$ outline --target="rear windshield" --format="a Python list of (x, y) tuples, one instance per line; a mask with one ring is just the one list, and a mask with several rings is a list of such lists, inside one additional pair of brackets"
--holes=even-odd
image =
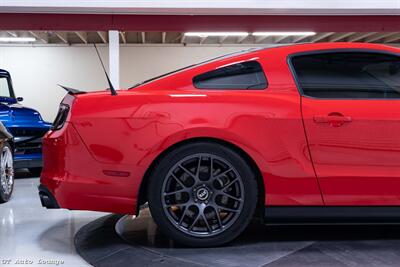
[(258, 61), (247, 61), (223, 67), (198, 75), (193, 78), (193, 83), (196, 88), (201, 89), (225, 90), (238, 89), (265, 89), (267, 86), (267, 81), (261, 65)]

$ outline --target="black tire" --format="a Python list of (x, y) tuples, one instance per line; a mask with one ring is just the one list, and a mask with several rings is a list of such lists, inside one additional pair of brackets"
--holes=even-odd
[(33, 168), (30, 168), (28, 169), (31, 175), (35, 177), (40, 177), (42, 169), (41, 167), (37, 167)]
[[(8, 150), (11, 154), (11, 162), (8, 166), (7, 171), (9, 172), (11, 169), (12, 174), (7, 179), (11, 179), (12, 184), (11, 182), (10, 188), (7, 189), (7, 193), (3, 187), (1, 179), (0, 181), (0, 203), (4, 203), (10, 200), (13, 191), (14, 183), (14, 177), (13, 172), (14, 172), (12, 159), (13, 159), (13, 152), (11, 145), (7, 142), (3, 144), (3, 146), (1, 147), (0, 156), (0, 162), (1, 162), (3, 157), (3, 153), (4, 149), (8, 149)], [(3, 175), (3, 169), (0, 163), (0, 171), (1, 171), (0, 175)]]
[[(163, 233), (179, 243), (193, 247), (209, 247), (222, 245), (233, 240), (246, 228), (253, 217), (258, 198), (258, 192), (256, 178), (251, 168), (245, 160), (235, 151), (221, 144), (212, 142), (202, 141), (183, 145), (170, 152), (161, 159), (151, 173), (148, 188), (148, 199), (150, 211), (153, 218)], [(165, 193), (165, 183), (169, 181), (174, 176), (171, 172), (178, 169), (171, 170), (179, 163), (192, 156), (199, 155), (199, 167), (203, 161), (207, 161), (207, 155), (210, 155), (209, 161), (217, 164), (220, 162), (229, 164), (227, 168), (230, 173), (223, 175), (218, 168), (215, 172), (211, 163), (209, 167), (212, 171), (208, 179), (211, 180), (210, 187), (209, 205), (215, 204), (215, 207), (209, 207), (202, 201), (202, 208), (192, 207), (198, 210), (198, 215), (191, 216), (198, 218), (194, 220), (194, 225), (198, 224), (201, 229), (201, 223), (207, 226), (206, 231), (203, 236), (198, 236), (203, 233), (191, 232), (193, 228), (192, 222), (187, 223), (186, 229), (180, 224), (185, 219), (190, 220), (191, 213), (190, 208), (186, 207), (180, 213), (183, 219), (177, 224), (174, 220), (174, 215), (170, 215), (172, 208), (165, 208), (165, 200), (170, 193)], [(238, 192), (242, 189), (242, 194), (239, 201), (240, 205), (236, 204), (235, 200), (227, 200), (235, 205), (241, 207), (240, 212), (232, 213), (234, 215), (227, 215), (226, 211), (220, 209), (220, 203), (216, 204), (218, 200), (222, 201), (223, 195), (227, 189)], [(194, 205), (199, 205), (199, 186), (196, 184), (196, 188), (192, 190), (195, 186), (188, 188), (187, 197), (195, 199), (196, 203), (189, 202)], [(215, 189), (215, 194), (213, 195), (212, 183), (218, 185), (220, 181), (236, 175), (237, 177), (227, 181), (228, 185), (221, 185), (221, 190)], [(228, 218), (234, 218), (224, 229), (223, 220)], [(213, 223), (218, 220), (218, 224), (214, 226), (216, 231), (210, 223)], [(207, 166), (201, 166), (198, 170), (207, 169)], [(196, 171), (201, 184), (201, 175)], [(208, 220), (210, 214), (216, 218)], [(197, 219), (199, 218), (204, 218), (203, 222)], [(187, 208), (189, 214), (185, 216)], [(230, 187), (240, 188), (238, 189), (231, 189)], [(217, 176), (212, 174), (217, 171)], [(193, 178), (193, 184), (197, 183)], [(225, 200), (230, 198), (225, 196)], [(214, 230), (218, 234), (213, 234)], [(183, 166), (183, 163), (177, 167)], [(208, 214), (205, 213), (208, 208)], [(176, 199), (176, 195), (172, 198)], [(236, 184), (229, 186), (232, 183)]]

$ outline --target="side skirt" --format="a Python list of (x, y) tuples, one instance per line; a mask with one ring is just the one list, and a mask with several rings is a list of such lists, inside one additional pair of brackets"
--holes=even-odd
[(264, 222), (267, 224), (400, 224), (400, 206), (326, 206), (321, 207), (313, 206), (302, 207), (286, 206), (266, 206), (264, 214)]

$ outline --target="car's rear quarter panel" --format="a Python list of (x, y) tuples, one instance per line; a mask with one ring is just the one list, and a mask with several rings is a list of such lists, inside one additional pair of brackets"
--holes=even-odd
[[(113, 195), (137, 200), (140, 183), (148, 167), (166, 149), (182, 141), (194, 138), (215, 138), (231, 143), (244, 151), (254, 160), (261, 172), (265, 185), (265, 205), (318, 205), (322, 203), (320, 192), (310, 160), (301, 119), (300, 98), (285, 61), (278, 55), (271, 54), (263, 59), (259, 59), (262, 63), (270, 85), (266, 90), (226, 91), (200, 90), (192, 87), (191, 80), (194, 74), (203, 72), (207, 66), (175, 75), (174, 80), (165, 80), (151, 88), (145, 87), (126, 92), (114, 97), (101, 95), (88, 97), (78, 97), (72, 115), (73, 125), (81, 137), (92, 157), (96, 160), (96, 170), (108, 169), (128, 171), (132, 175), (126, 178), (105, 176), (97, 171), (96, 184), (102, 186), (101, 182), (113, 185), (108, 187), (108, 195)], [(100, 192), (93, 186), (93, 192)], [(227, 62), (218, 62), (222, 65)]]

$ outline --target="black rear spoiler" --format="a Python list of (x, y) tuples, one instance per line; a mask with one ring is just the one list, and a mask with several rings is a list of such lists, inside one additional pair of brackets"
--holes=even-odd
[(71, 88), (61, 85), (58, 84), (59, 86), (68, 92), (68, 94), (72, 95), (81, 94), (85, 94), (86, 92)]

